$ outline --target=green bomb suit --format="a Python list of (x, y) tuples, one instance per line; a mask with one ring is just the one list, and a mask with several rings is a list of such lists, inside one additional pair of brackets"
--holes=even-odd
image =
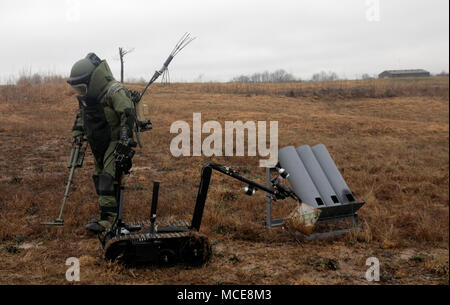
[(93, 178), (99, 201), (101, 220), (105, 220), (116, 215), (117, 203), (114, 194), (114, 181), (116, 173), (114, 158), (114, 150), (116, 145), (120, 139), (122, 131), (126, 128), (128, 135), (132, 137), (132, 126), (130, 126), (130, 117), (133, 113), (134, 108), (133, 103), (127, 95), (126, 89), (118, 82), (114, 78), (106, 61), (102, 60), (95, 68), (90, 76), (89, 82), (87, 86), (87, 92), (85, 96), (77, 96), (79, 104), (79, 111), (76, 117), (72, 132), (73, 137), (85, 135), (93, 153), (95, 162), (95, 172)]

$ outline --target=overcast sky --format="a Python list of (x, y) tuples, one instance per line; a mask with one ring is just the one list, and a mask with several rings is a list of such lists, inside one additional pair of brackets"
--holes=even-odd
[(181, 0), (123, 1), (47, 0), (0, 0), (0, 81), (5, 82), (11, 76), (18, 76), (23, 69), (33, 72), (52, 72), (68, 75), (73, 63), (90, 52), (95, 52), (99, 57), (108, 61), (116, 77), (119, 78), (120, 68), (118, 57), (118, 46), (136, 49), (126, 56), (125, 77), (150, 77), (155, 69), (159, 69), (177, 41), (184, 32), (189, 32), (198, 38), (175, 58), (170, 67), (171, 81), (227, 81), (236, 75), (275, 70), (281, 68), (297, 77), (308, 79), (314, 73), (323, 70), (336, 72), (341, 77), (355, 78), (364, 73), (377, 74), (387, 69), (425, 68), (434, 74), (449, 69), (449, 0), (254, 0)]

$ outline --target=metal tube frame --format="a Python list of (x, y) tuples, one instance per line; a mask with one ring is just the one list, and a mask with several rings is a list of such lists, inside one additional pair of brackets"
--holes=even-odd
[[(356, 230), (360, 230), (361, 228), (359, 221), (359, 217), (357, 211), (352, 214), (319, 219), (317, 223), (334, 222), (338, 221), (338, 220), (350, 218), (351, 220), (351, 227), (347, 229), (338, 230), (320, 233), (314, 233), (308, 236), (305, 235), (299, 232), (296, 232), (296, 235), (300, 236), (307, 240), (318, 239), (336, 236), (342, 235)], [(270, 229), (282, 226), (284, 219), (273, 219), (271, 207), (272, 207), (272, 198), (269, 193), (266, 193), (265, 199), (266, 201), (266, 219), (263, 223), (263, 225), (266, 229)], [(271, 173), (276, 171), (276, 167), (266, 167), (266, 187), (271, 189)], [(366, 202), (356, 203), (361, 206)]]

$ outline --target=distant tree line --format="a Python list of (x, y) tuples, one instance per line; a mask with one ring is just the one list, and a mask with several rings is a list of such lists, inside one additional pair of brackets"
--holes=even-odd
[(435, 75), (438, 76), (444, 76), (449, 77), (449, 73), (444, 70), (443, 70), (439, 73)]
[(313, 74), (311, 80), (313, 82), (320, 82), (331, 81), (335, 81), (339, 79), (337, 73), (330, 71), (329, 72), (321, 71), (321, 72)]
[(290, 82), (301, 81), (297, 79), (291, 74), (282, 69), (278, 69), (277, 71), (271, 72), (266, 71), (261, 73), (255, 73), (251, 75), (241, 75), (233, 78), (230, 82), (247, 83), (273, 83)]
[(361, 79), (366, 80), (378, 78), (376, 76), (372, 76), (366, 73), (362, 74), (362, 75)]
[[(273, 83), (296, 82), (302, 82), (303, 80), (295, 77), (291, 74), (282, 69), (278, 69), (277, 71), (271, 72), (266, 71), (261, 73), (256, 73), (249, 75), (242, 75), (232, 78), (230, 82), (245, 83)], [(316, 82), (335, 81), (340, 79), (337, 73), (331, 71), (327, 72), (322, 70), (321, 72), (313, 74), (310, 80), (306, 81)]]
[[(232, 78), (231, 82), (242, 83), (272, 83), (295, 82), (301, 82), (305, 81), (310, 82), (328, 82), (340, 80), (346, 80), (338, 76), (338, 74), (332, 71), (322, 71), (313, 74), (309, 80), (301, 80), (300, 78), (296, 78), (291, 74), (282, 69), (279, 69), (275, 71), (270, 73), (266, 71), (262, 73), (256, 73), (249, 75), (242, 75)], [(376, 79), (378, 75), (372, 75), (365, 73), (360, 76), (360, 79), (365, 80)], [(444, 70), (434, 76), (449, 76), (449, 73)]]
[(56, 83), (60, 83), (65, 82), (66, 78), (60, 75), (48, 73), (44, 75), (38, 73), (30, 74), (22, 73), (19, 77), (16, 82), (16, 84), (21, 85), (33, 84)]

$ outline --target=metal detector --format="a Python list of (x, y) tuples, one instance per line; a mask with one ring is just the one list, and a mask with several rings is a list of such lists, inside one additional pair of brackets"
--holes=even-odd
[(84, 138), (73, 143), (68, 164), (67, 166), (70, 170), (69, 178), (66, 187), (62, 204), (60, 210), (59, 216), (52, 222), (41, 222), (41, 225), (64, 226), (64, 221), (62, 218), (63, 211), (68, 197), (71, 184), (72, 184), (75, 168), (81, 168), (83, 163), (85, 154), (87, 148), (87, 144), (83, 146), (83, 144), (86, 140)]

